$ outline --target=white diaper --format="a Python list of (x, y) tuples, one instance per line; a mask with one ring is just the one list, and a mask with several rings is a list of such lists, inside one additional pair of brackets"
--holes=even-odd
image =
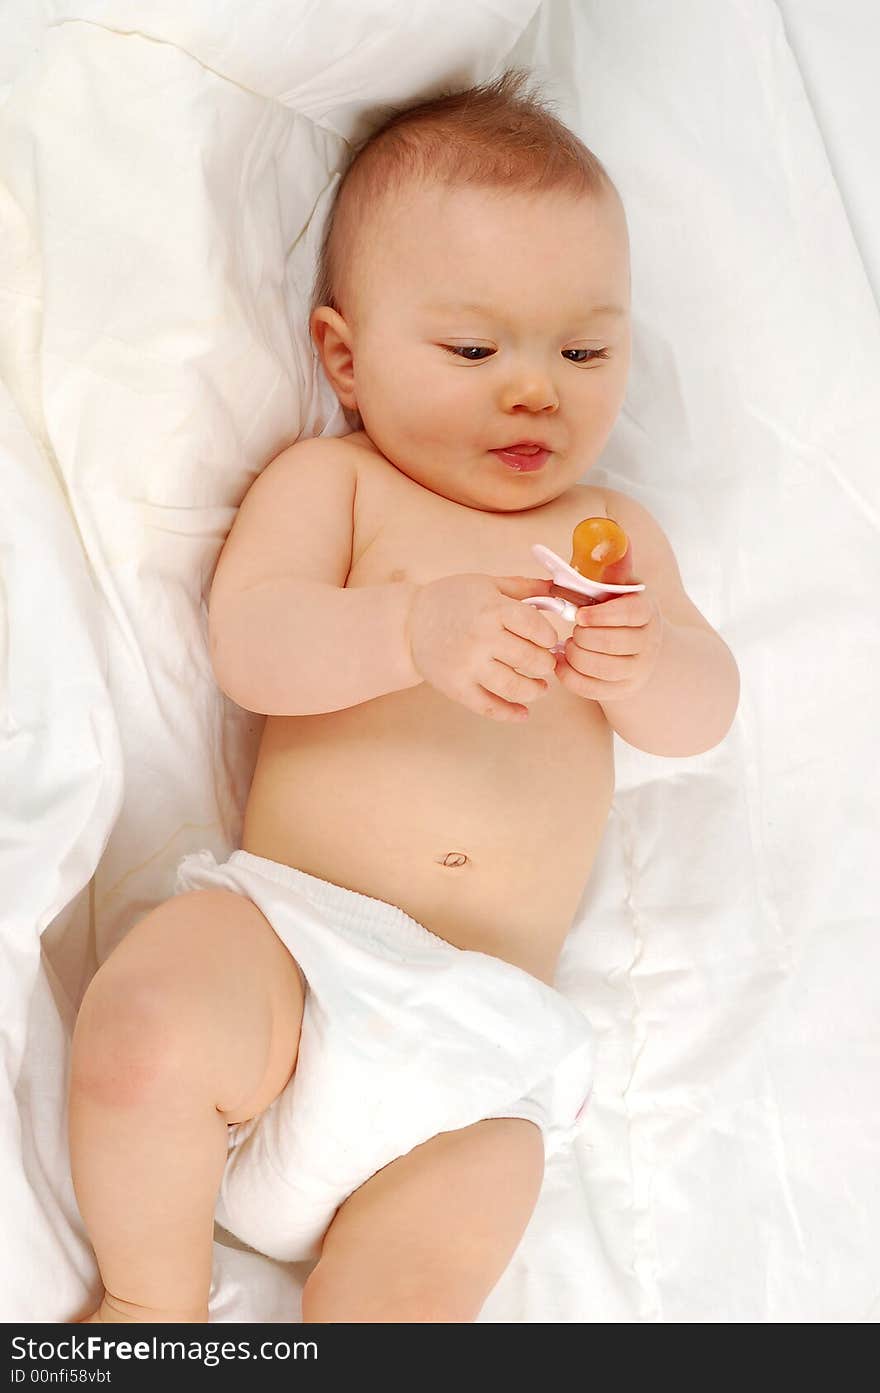
[(579, 1132), (593, 1080), (593, 1036), (587, 1017), (561, 993), (519, 968), (491, 956), (453, 946), (393, 906), (239, 849), (221, 866), (208, 850), (186, 856), (178, 868), (176, 892), (220, 886), (249, 897), (260, 909), (299, 965), (307, 986), (297, 1067), (287, 1087), (259, 1117), (229, 1127), (229, 1153), (216, 1209), (217, 1222), (252, 1248), (283, 1261), (317, 1258), (322, 1239), (339, 1205), (376, 1171), (438, 1133), (460, 1129), (486, 1117), (525, 1117), (542, 1131), (547, 1160)]

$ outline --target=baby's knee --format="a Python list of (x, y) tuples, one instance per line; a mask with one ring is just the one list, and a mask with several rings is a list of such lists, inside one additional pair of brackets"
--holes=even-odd
[(119, 1107), (167, 1099), (170, 1106), (211, 1103), (233, 1123), (264, 1110), (290, 1079), (297, 1056), (305, 996), (298, 967), (261, 913), (249, 900), (227, 891), (190, 891), (160, 905), (133, 927), (94, 976), (83, 999), (75, 1029), (71, 1070), (71, 1090)]
[(163, 997), (161, 991), (145, 983), (110, 981), (100, 968), (87, 989), (74, 1029), (70, 1070), (70, 1092), (111, 1106), (125, 1107), (163, 1099), (180, 1087), (182, 1080), (197, 1075), (199, 1055), (173, 1004)]
[(307, 1279), (302, 1292), (302, 1323), (470, 1323), (475, 1322), (482, 1306), (461, 1287), (439, 1280), (386, 1282), (373, 1280), (361, 1282), (352, 1280), (350, 1269), (341, 1268), (334, 1262), (318, 1262)]

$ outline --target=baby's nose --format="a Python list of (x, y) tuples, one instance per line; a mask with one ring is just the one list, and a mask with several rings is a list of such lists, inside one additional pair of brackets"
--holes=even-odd
[(548, 376), (536, 372), (531, 374), (523, 374), (517, 381), (512, 381), (505, 387), (503, 404), (506, 410), (514, 410), (518, 407), (523, 407), (532, 412), (552, 412), (558, 409), (559, 403), (558, 394), (553, 383)]

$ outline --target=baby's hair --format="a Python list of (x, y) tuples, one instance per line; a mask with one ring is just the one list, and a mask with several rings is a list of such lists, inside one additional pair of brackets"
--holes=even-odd
[(391, 115), (355, 148), (336, 191), (327, 219), (315, 278), (311, 309), (324, 304), (343, 314), (344, 290), (356, 237), (370, 227), (376, 204), (410, 184), (547, 192), (566, 192), (576, 196), (595, 195), (615, 186), (600, 160), (549, 109), (548, 101), (525, 88), (532, 75), (527, 69), (509, 68), (492, 82), (444, 94), (407, 108), (390, 108)]

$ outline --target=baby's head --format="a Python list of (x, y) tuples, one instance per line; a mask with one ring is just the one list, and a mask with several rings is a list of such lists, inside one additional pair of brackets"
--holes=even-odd
[[(543, 504), (571, 487), (598, 458), (623, 402), (630, 355), (630, 281), (627, 227), (621, 200), (600, 161), (523, 87), (529, 73), (511, 69), (494, 82), (396, 113), (360, 147), (344, 174), (327, 223), (309, 325), (326, 373), (341, 404), (397, 468), (432, 491), (476, 509), (514, 512)], [(525, 441), (543, 442), (552, 452), (542, 468), (521, 472), (489, 451)]]

